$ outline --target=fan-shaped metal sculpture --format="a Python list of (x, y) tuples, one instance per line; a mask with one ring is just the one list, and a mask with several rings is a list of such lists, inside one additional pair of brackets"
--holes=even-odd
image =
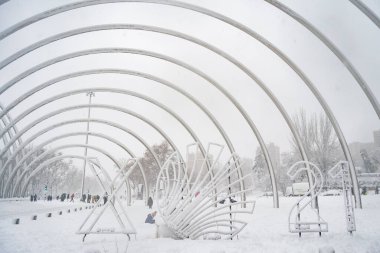
[[(167, 225), (179, 238), (186, 238), (195, 239), (203, 237), (203, 239), (231, 239), (235, 236), (246, 226), (247, 222), (240, 218), (246, 214), (252, 214), (255, 205), (255, 201), (246, 199), (247, 194), (251, 189), (240, 190), (240, 186), (245, 180), (252, 179), (250, 170), (245, 176), (242, 172), (240, 159), (236, 154), (232, 154), (226, 163), (222, 167), (219, 161), (223, 150), (223, 146), (216, 144), (209, 144), (207, 148), (206, 157), (202, 157), (198, 144), (192, 144), (187, 146), (187, 153), (186, 164), (181, 160), (179, 153), (175, 152), (169, 157), (158, 174), (156, 188), (156, 197), (160, 214)], [(214, 158), (211, 154), (212, 148), (217, 148), (216, 156)], [(194, 148), (194, 152), (190, 152), (192, 147)]]

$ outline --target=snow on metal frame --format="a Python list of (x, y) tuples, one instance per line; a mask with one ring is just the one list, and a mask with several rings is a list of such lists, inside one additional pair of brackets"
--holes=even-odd
[[(241, 177), (236, 176), (241, 165), (239, 158), (236, 154), (232, 154), (225, 165), (221, 166), (219, 160), (223, 150), (223, 146), (216, 144), (209, 144), (207, 150), (207, 158), (199, 157), (199, 145), (196, 143), (187, 146), (187, 161), (183, 162), (176, 151), (166, 161), (158, 175), (156, 186), (156, 201), (158, 209), (164, 221), (173, 232), (177, 236), (182, 239), (186, 238), (195, 239), (202, 238), (206, 239), (210, 238), (215, 239), (231, 239), (239, 233), (247, 224), (243, 219), (244, 214), (252, 214), (256, 202), (252, 200), (246, 200), (246, 194), (251, 191), (250, 189), (238, 190), (240, 182), (251, 178), (251, 171)], [(206, 159), (210, 160), (211, 166), (211, 171), (207, 170), (205, 169)], [(218, 148), (215, 156), (211, 155), (211, 149)], [(213, 171), (214, 177), (208, 177)]]
[(352, 187), (349, 176), (349, 171), (348, 169), (349, 165), (347, 161), (340, 161), (328, 171), (329, 176), (333, 178), (341, 178), (342, 183), (342, 187), (343, 197), (345, 208), (345, 213), (347, 230), (351, 235), (353, 231), (356, 231), (356, 226), (354, 210), (353, 202), (352, 197)]
[[(328, 232), (328, 223), (321, 218), (319, 211), (319, 206), (317, 200), (318, 195), (320, 194), (324, 183), (323, 176), (319, 168), (314, 164), (310, 162), (306, 161), (298, 161), (291, 166), (288, 170), (287, 174), (291, 179), (295, 179), (300, 173), (305, 172), (312, 175), (313, 184), (309, 186), (308, 191), (294, 204), (289, 213), (288, 220), (288, 224), (289, 232), (294, 233), (299, 233), (300, 237), (302, 233), (309, 232), (318, 232), (321, 237), (321, 232)], [(313, 221), (305, 220), (306, 219), (301, 220), (301, 213), (306, 210), (308, 206), (314, 214), (315, 219)], [(313, 201), (316, 204), (313, 207)]]
[[(91, 170), (104, 192), (111, 194), (106, 196), (110, 199), (102, 206), (100, 205), (103, 196), (99, 199), (94, 208), (83, 221), (76, 233), (79, 234), (84, 234), (83, 242), (87, 234), (126, 234), (130, 238), (129, 234), (136, 234), (137, 232), (126, 211), (122, 203), (120, 202), (119, 193), (124, 183), (129, 181), (129, 176), (139, 163), (139, 158), (135, 158), (129, 159), (124, 167), (119, 170), (116, 176), (112, 180), (107, 172), (101, 165), (99, 161), (96, 159), (88, 159)], [(105, 212), (107, 208), (110, 208), (116, 219), (119, 225), (119, 229), (114, 228), (110, 229), (99, 228), (94, 231), (94, 227)], [(95, 211), (100, 209), (100, 211)]]
[[(261, 43), (283, 60), (300, 77), (313, 93), (325, 111), (331, 122), (338, 137), (344, 153), (349, 163), (351, 178), (355, 195), (355, 199), (357, 207), (361, 207), (360, 195), (353, 163), (346, 141), (337, 121), (330, 108), (314, 85), (294, 62), (270, 42), (254, 31), (240, 23), (227, 17), (208, 9), (186, 3), (175, 1), (149, 0), (95, 0), (91, 1), (79, 1), (61, 6), (35, 15), (20, 22), (0, 33), (1, 40), (21, 29), (41, 20), (58, 14), (64, 12), (93, 5), (123, 2), (135, 2), (156, 4), (173, 6), (204, 14), (234, 27), (247, 34)], [(289, 8), (274, 0), (267, 0), (268, 3), (280, 9), (299, 22), (314, 34), (338, 57), (353, 76), (364, 92), (374, 108), (380, 118), (380, 108), (376, 98), (358, 72), (342, 53), (320, 32), (303, 18)], [(234, 104), (244, 116), (256, 136), (263, 151), (269, 170), (272, 181), (272, 187), (274, 194), (274, 206), (278, 207), (277, 189), (273, 171), (269, 155), (267, 152), (264, 142), (248, 116), (244, 114), (244, 110), (231, 100)], [(257, 79), (253, 73), (244, 71), (246, 68), (243, 64), (240, 68), (256, 81), (265, 90), (282, 114), (288, 125), (292, 131), (298, 144), (303, 159), (307, 161), (307, 156), (303, 149), (302, 144), (299, 142), (298, 133), (293, 129), (292, 124), (286, 112), (278, 102), (276, 97), (272, 97), (271, 93), (259, 79)], [(350, 0), (353, 4), (377, 25), (379, 24), (379, 19), (364, 4), (357, 0)], [(0, 64), (3, 67), (9, 64), (28, 52), (27, 48), (4, 60)], [(217, 51), (218, 54), (225, 58), (226, 54), (222, 51)], [(1, 93), (10, 86), (4, 85), (0, 89)], [(210, 49), (207, 44), (202, 45)], [(228, 92), (229, 98), (233, 98)], [(179, 33), (174, 34), (176, 37)], [(58, 40), (64, 38), (56, 38)], [(235, 60), (231, 57), (230, 59)]]

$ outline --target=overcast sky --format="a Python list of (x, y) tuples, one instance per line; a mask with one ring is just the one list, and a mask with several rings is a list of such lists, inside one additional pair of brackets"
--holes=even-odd
[[(0, 59), (2, 60), (29, 45), (58, 33), (85, 26), (115, 23), (142, 24), (161, 27), (185, 33), (205, 41), (235, 57), (260, 78), (273, 92), (291, 115), (303, 108), (309, 113), (321, 113), (321, 107), (302, 81), (286, 64), (267, 48), (242, 32), (217, 20), (195, 12), (174, 7), (140, 3), (114, 3), (73, 10), (41, 21), (19, 31), (0, 42)], [(306, 29), (286, 15), (265, 2), (256, 0), (220, 1), (191, 0), (187, 2), (214, 10), (240, 22), (257, 32), (278, 47), (297, 64), (319, 89), (332, 109), (348, 141), (372, 142), (374, 130), (380, 129), (380, 122), (362, 90), (348, 71), (328, 48)], [(290, 131), (278, 110), (259, 86), (244, 73), (229, 62), (212, 52), (196, 44), (174, 37), (145, 31), (125, 30), (93, 32), (68, 38), (48, 45), (24, 56), (1, 71), (0, 80), (1, 85), (35, 65), (57, 56), (90, 48), (117, 47), (141, 49), (168, 55), (185, 62), (203, 71), (227, 89), (242, 105), (256, 124), (266, 143), (272, 142), (281, 147), (281, 151), (289, 150)], [(76, 71), (107, 68), (129, 69), (157, 76), (174, 84), (191, 94), (204, 104), (222, 125), (240, 155), (253, 158), (258, 142), (241, 115), (227, 98), (202, 78), (174, 64), (146, 56), (126, 54), (98, 54), (64, 61), (42, 70), (21, 81), (0, 96), (1, 103), (6, 106), (22, 94), (50, 79)], [(359, 71), (376, 96), (380, 101), (380, 31), (370, 20), (347, 0), (301, 1), (281, 1), (306, 18), (329, 38), (340, 49)], [(13, 118), (43, 99), (65, 91), (91, 87), (111, 87), (135, 91), (148, 96), (168, 106), (189, 124), (205, 145), (209, 142), (225, 143), (211, 121), (189, 100), (177, 92), (156, 82), (129, 75), (104, 74), (79, 77), (60, 82), (26, 100), (9, 113)], [(98, 92), (92, 102), (122, 106), (143, 115), (159, 125), (183, 151), (186, 144), (193, 142), (192, 138), (176, 120), (163, 110), (147, 102), (130, 96)], [(19, 21), (45, 10), (73, 1), (45, 0), (23, 1), (13, 0), (0, 5), (0, 30), (4, 30)], [(150, 144), (159, 143), (163, 138), (156, 131), (136, 118), (109, 110), (93, 109), (91, 114), (96, 118), (101, 118), (121, 124), (137, 133)], [(87, 103), (88, 99), (85, 94), (79, 94), (50, 104), (29, 115), (18, 124), (19, 129), (50, 111), (66, 106)], [(94, 123), (90, 127), (92, 131), (105, 133), (124, 143), (139, 156), (146, 149), (132, 137), (113, 128)], [(24, 139), (42, 128), (63, 120), (86, 117), (87, 111), (83, 109), (59, 115), (35, 127), (25, 135)], [(85, 131), (85, 123), (62, 127), (40, 137), (35, 143), (69, 131)], [(90, 137), (90, 143), (105, 148), (117, 157), (126, 156), (120, 148), (96, 137)], [(380, 2), (376, 0), (365, 0), (367, 5), (380, 17)], [(84, 135), (55, 142), (51, 146), (73, 142), (84, 143)], [(64, 152), (83, 152), (83, 149), (71, 149)]]

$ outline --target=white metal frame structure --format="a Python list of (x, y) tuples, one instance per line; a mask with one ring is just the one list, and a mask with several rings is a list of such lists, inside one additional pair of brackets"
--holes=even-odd
[[(83, 241), (88, 234), (126, 234), (130, 240), (130, 234), (137, 234), (136, 230), (127, 214), (126, 210), (120, 200), (118, 193), (124, 184), (129, 181), (129, 176), (138, 165), (138, 159), (130, 159), (124, 167), (119, 170), (116, 176), (112, 180), (107, 172), (101, 165), (97, 159), (89, 158), (88, 161), (90, 166), (89, 166), (93, 174), (96, 178), (103, 191), (109, 193), (107, 202), (103, 205), (101, 205), (104, 195), (98, 200), (95, 206), (88, 215), (78, 229), (77, 234), (84, 234)], [(115, 228), (107, 228), (101, 227), (94, 229), (95, 225), (99, 222), (99, 220), (108, 208), (110, 209), (115, 217), (117, 222), (120, 226), (119, 230)], [(100, 213), (95, 211), (100, 209)]]
[[(42, 84), (32, 91), (21, 95), (5, 106), (1, 106), (0, 115), (2, 125), (0, 125), (0, 137), (4, 142), (4, 146), (0, 152), (0, 197), (7, 197), (18, 196), (19, 192), (14, 190), (14, 185), (22, 171), (28, 169), (28, 164), (24, 163), (17, 167), (17, 172), (15, 165), (22, 160), (24, 155), (22, 149), (17, 148), (23, 145), (21, 139), (22, 135), (29, 132), (32, 128), (48, 118), (43, 118), (17, 132), (18, 122), (31, 112), (40, 109), (43, 105), (56, 101), (63, 97), (86, 92), (118, 92), (123, 95), (137, 97), (144, 101), (154, 104), (177, 120), (200, 146), (201, 151), (205, 157), (206, 152), (201, 140), (193, 129), (190, 123), (182, 119), (172, 110), (159, 101), (154, 101), (147, 96), (131, 91), (117, 91), (107, 88), (96, 88), (85, 90), (73, 90), (45, 100), (26, 111), (14, 120), (10, 116), (21, 101), (62, 81), (71, 82), (77, 77), (91, 75), (101, 75), (109, 73), (131, 75), (146, 79), (175, 90), (179, 96), (184, 96), (205, 113), (223, 139), (231, 154), (236, 152), (233, 140), (209, 109), (205, 106), (190, 93), (180, 89), (178, 85), (147, 73), (125, 69), (110, 69), (104, 68), (72, 73), (57, 77)], [(341, 148), (348, 163), (350, 176), (354, 194), (356, 207), (362, 207), (358, 182), (354, 164), (346, 139), (337, 118), (316, 84), (305, 74), (301, 66), (297, 65), (294, 60), (272, 42), (248, 26), (215, 11), (199, 6), (184, 2), (172, 0), (79, 0), (69, 3), (64, 3), (54, 8), (30, 16), (12, 25), (0, 32), (0, 41), (12, 40), (12, 35), (20, 31), (44, 20), (48, 21), (59, 14), (66, 13), (70, 14), (74, 10), (81, 10), (88, 7), (115, 3), (149, 5), (178, 9), (210, 18), (243, 34), (263, 45), (268, 51), (287, 65), (302, 81), (311, 92), (326, 114), (330, 121), (339, 140)], [(54, 35), (40, 40), (23, 48), (4, 59), (0, 59), (0, 73), (5, 68), (12, 65), (27, 55), (52, 44), (73, 37), (88, 33), (110, 30), (131, 30), (157, 34), (183, 40), (208, 51), (227, 62), (231, 63), (263, 90), (265, 94), (275, 106), (290, 130), (295, 140), (301, 156), (303, 160), (308, 161), (308, 155), (302, 143), (300, 134), (294, 126), (286, 108), (282, 104), (280, 100), (248, 65), (244, 64), (230, 54), (210, 43), (182, 32), (148, 25), (123, 23), (121, 24), (106, 24), (86, 26), (64, 32), (57, 31)], [(43, 69), (61, 62), (90, 55), (103, 54), (133, 54), (151, 58), (159, 59), (167, 63), (176, 65), (200, 77), (216, 88), (218, 93), (222, 94), (243, 118), (254, 136), (257, 140), (265, 159), (270, 177), (273, 195), (273, 207), (279, 206), (277, 185), (272, 161), (262, 135), (253, 118), (233, 94), (225, 88), (210, 75), (192, 65), (170, 56), (151, 51), (132, 48), (124, 48), (110, 47), (78, 51), (74, 48), (69, 54), (57, 56), (23, 71), (10, 80), (0, 84), (0, 95), (13, 88), (23, 80)], [(283, 12), (300, 24), (326, 46), (331, 52), (343, 65), (359, 86), (367, 98), (376, 114), (380, 119), (380, 107), (378, 99), (361, 74), (339, 48), (324, 34), (305, 18), (284, 4), (276, 0), (265, 0), (266, 4)], [(149, 121), (146, 117), (116, 106), (103, 105), (112, 110), (123, 111), (136, 117), (148, 124), (161, 134), (170, 144), (175, 151), (179, 152), (169, 134), (157, 124)], [(353, 5), (375, 25), (379, 27), (380, 22), (375, 13), (359, 0), (349, 0)], [(86, 107), (83, 105), (73, 105), (72, 110)], [(90, 104), (87, 108), (101, 107), (101, 105)], [(154, 154), (158, 168), (162, 165)], [(240, 189), (245, 190), (244, 182), (241, 182)], [(309, 174), (309, 182), (312, 186), (311, 174)], [(130, 149), (129, 156), (135, 157)], [(146, 187), (145, 192), (150, 192)], [(142, 174), (144, 169), (140, 167)], [(106, 122), (112, 124), (116, 122)], [(149, 146), (148, 142), (144, 141)]]
[(346, 220), (347, 230), (351, 235), (353, 231), (356, 231), (356, 225), (354, 211), (354, 206), (352, 198), (352, 190), (351, 179), (350, 181), (348, 166), (349, 166), (347, 161), (340, 161), (334, 166), (329, 170), (328, 174), (333, 178), (341, 178), (342, 183), (342, 187), (343, 197), (345, 208), (345, 214)]
[[(241, 218), (242, 214), (252, 214), (255, 205), (255, 201), (246, 199), (246, 195), (252, 189), (239, 190), (240, 182), (251, 178), (253, 172), (250, 172), (245, 175), (238, 176), (240, 164), (238, 155), (234, 154), (229, 158), (227, 163), (223, 166), (218, 163), (223, 150), (223, 146), (212, 143), (208, 145), (205, 159), (199, 155), (199, 144), (195, 143), (187, 146), (187, 160), (183, 162), (180, 158), (178, 153), (173, 153), (166, 161), (158, 175), (156, 186), (156, 201), (159, 212), (165, 222), (175, 235), (182, 239), (187, 238), (193, 239), (206, 238), (220, 239), (218, 238), (231, 239), (234, 237), (248, 224)], [(210, 161), (211, 165), (210, 170), (207, 170), (206, 159)], [(212, 149), (218, 149), (212, 154), (216, 154), (211, 156)], [(210, 177), (212, 172), (214, 172), (213, 177)]]
[[(321, 232), (328, 232), (328, 223), (322, 219), (319, 212), (319, 208), (318, 201), (316, 201), (318, 196), (321, 192), (324, 183), (323, 176), (319, 168), (314, 164), (310, 162), (304, 161), (299, 161), (292, 165), (288, 170), (287, 174), (291, 179), (295, 179), (300, 173), (305, 172), (312, 175), (313, 179), (313, 184), (309, 186), (308, 191), (294, 204), (289, 213), (288, 222), (289, 232), (294, 233), (298, 233), (300, 238), (302, 233), (309, 232), (318, 232), (321, 237)], [(315, 215), (313, 221), (301, 221), (301, 213), (306, 210), (307, 207), (309, 207)], [(313, 202), (316, 203), (313, 207)]]

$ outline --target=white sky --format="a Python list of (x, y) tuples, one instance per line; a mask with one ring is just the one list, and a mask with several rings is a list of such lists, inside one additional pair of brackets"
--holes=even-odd
[[(140, 3), (116, 3), (78, 9), (43, 20), (17, 32), (0, 42), (0, 59), (4, 59), (34, 42), (64, 31), (97, 24), (121, 23), (142, 24), (162, 27), (186, 33), (203, 40), (227, 52), (243, 63), (269, 87), (285, 107), (291, 116), (302, 107), (309, 113), (322, 111), (320, 105), (296, 74), (272, 52), (250, 37), (224, 23), (197, 13), (174, 7)], [(348, 71), (332, 53), (306, 29), (276, 8), (262, 1), (245, 0), (233, 1), (202, 1), (191, 0), (187, 2), (211, 9), (237, 20), (254, 30), (274, 44), (284, 52), (299, 66), (318, 88), (332, 108), (348, 141), (371, 142), (373, 137), (372, 132), (380, 128), (380, 122), (359, 86)], [(181, 39), (149, 32), (128, 30), (119, 30), (88, 33), (68, 38), (36, 50), (1, 70), (0, 85), (35, 65), (56, 56), (91, 48), (110, 47), (120, 47), (142, 49), (169, 55), (202, 70), (225, 87), (244, 107), (256, 124), (266, 143), (274, 142), (284, 151), (289, 149), (290, 131), (277, 109), (255, 82), (229, 62), (206, 49)], [(34, 87), (55, 77), (77, 71), (101, 68), (114, 68), (135, 70), (157, 76), (173, 83), (190, 93), (206, 106), (223, 126), (230, 137), (238, 153), (242, 156), (253, 157), (258, 145), (254, 135), (238, 112), (223, 95), (201, 78), (173, 64), (149, 57), (127, 54), (103, 54), (83, 57), (65, 61), (40, 71), (28, 77), (0, 96), (1, 103), (7, 105), (19, 96)], [(380, 52), (380, 31), (370, 20), (347, 0), (327, 1), (281, 1), (306, 18), (336, 44), (359, 71), (376, 96), (380, 101)], [(128, 75), (105, 74), (73, 78), (59, 83), (27, 99), (9, 113), (13, 118), (42, 99), (69, 90), (92, 87), (113, 87), (131, 90), (147, 95), (170, 107), (190, 125), (205, 145), (209, 142), (224, 143), (220, 135), (210, 121), (195, 105), (178, 93), (155, 82)], [(98, 92), (92, 102), (123, 106), (143, 115), (159, 125), (175, 142), (182, 149), (193, 140), (180, 124), (161, 109), (133, 97)], [(23, 19), (61, 4), (59, 0), (47, 0), (23, 1), (13, 0), (0, 6), (0, 31), (5, 29)], [(163, 139), (155, 130), (133, 117), (107, 110), (93, 109), (92, 113), (95, 117), (117, 122), (139, 134), (150, 144), (158, 143)], [(84, 104), (89, 100), (84, 93), (55, 102), (29, 115), (18, 124), (19, 129), (47, 112), (69, 105)], [(91, 130), (105, 133), (124, 143), (139, 156), (146, 149), (133, 138), (111, 127), (92, 124)], [(23, 139), (42, 128), (63, 120), (86, 117), (87, 111), (82, 109), (55, 117), (32, 129)], [(108, 142), (95, 137), (90, 137), (90, 144), (102, 146), (118, 158), (126, 155), (121, 150)], [(37, 139), (36, 144), (56, 134), (71, 131), (85, 131), (84, 123), (58, 129)], [(366, 4), (380, 17), (380, 2), (375, 0), (366, 0)], [(53, 146), (71, 142), (84, 143), (84, 136), (54, 142)], [(66, 150), (71, 153), (83, 153), (82, 149)]]

